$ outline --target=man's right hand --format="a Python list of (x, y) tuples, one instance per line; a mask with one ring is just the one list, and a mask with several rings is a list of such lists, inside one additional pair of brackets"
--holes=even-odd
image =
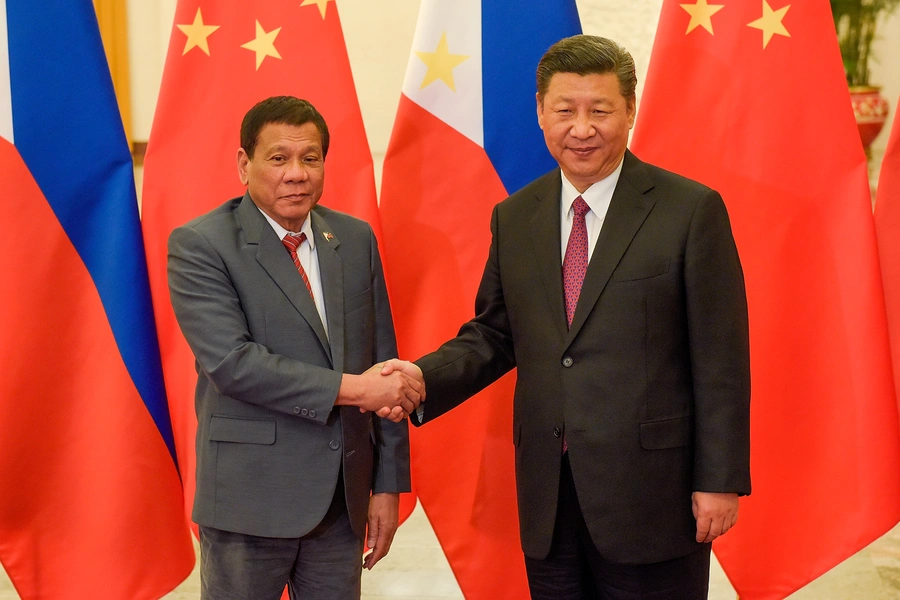
[(421, 381), (401, 371), (396, 371), (386, 375), (382, 373), (384, 364), (376, 364), (361, 375), (344, 374), (341, 383), (335, 405), (358, 406), (361, 411), (371, 411), (397, 422), (401, 420), (416, 409), (424, 396), (424, 385)]

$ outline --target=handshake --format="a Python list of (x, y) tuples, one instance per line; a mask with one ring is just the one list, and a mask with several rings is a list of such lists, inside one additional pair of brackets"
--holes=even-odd
[(395, 422), (399, 422), (413, 413), (425, 397), (425, 386), (422, 371), (413, 362), (391, 359), (382, 363), (376, 364), (360, 375), (343, 374), (336, 405), (358, 406), (361, 412), (369, 411)]

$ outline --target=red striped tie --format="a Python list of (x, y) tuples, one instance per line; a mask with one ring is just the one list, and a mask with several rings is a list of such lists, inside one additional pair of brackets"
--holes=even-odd
[(288, 234), (283, 238), (282, 242), (288, 251), (298, 271), (302, 278), (311, 297), (314, 300), (313, 292), (307, 275), (299, 259), (297, 251), (299, 247), (307, 238), (305, 232), (298, 235)]

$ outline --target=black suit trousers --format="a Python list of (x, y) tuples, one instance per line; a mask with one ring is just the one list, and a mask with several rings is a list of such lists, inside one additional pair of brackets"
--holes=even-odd
[(626, 565), (613, 563), (603, 558), (595, 547), (585, 523), (577, 495), (567, 453), (562, 460), (558, 506), (550, 554), (544, 559), (524, 558), (532, 600), (698, 600), (707, 599), (711, 546), (707, 544), (685, 556), (662, 562), (642, 565)]

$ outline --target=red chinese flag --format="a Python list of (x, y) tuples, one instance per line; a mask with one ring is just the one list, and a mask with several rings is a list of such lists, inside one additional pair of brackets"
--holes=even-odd
[(895, 116), (891, 134), (881, 166), (875, 210), (875, 222), (886, 301), (894, 370), (894, 380), (900, 392), (900, 120)]
[(166, 277), (166, 241), (172, 229), (244, 192), (238, 178), (236, 163), (241, 118), (257, 102), (273, 95), (292, 95), (307, 99), (325, 116), (332, 142), (326, 159), (326, 184), (321, 203), (365, 219), (379, 232), (372, 161), (358, 104), (336, 5), (332, 0), (281, 2), (237, 0), (179, 0), (158, 103), (145, 161), (143, 193), (143, 224), (154, 307), (179, 461), (185, 485), (186, 510), (190, 513), (195, 489), (195, 416), (193, 401), (196, 378), (193, 357), (177, 325), (170, 303)]
[(717, 188), (726, 200), (744, 269), (749, 303), (752, 377), (751, 458), (753, 494), (742, 500), (738, 526), (713, 547), (741, 600), (782, 599), (876, 539), (900, 520), (900, 430), (892, 380), (886, 321), (865, 162), (853, 117), (828, 4), (817, 0), (752, 0), (714, 4), (703, 1), (666, 0), (663, 6), (633, 144), (637, 156)]

